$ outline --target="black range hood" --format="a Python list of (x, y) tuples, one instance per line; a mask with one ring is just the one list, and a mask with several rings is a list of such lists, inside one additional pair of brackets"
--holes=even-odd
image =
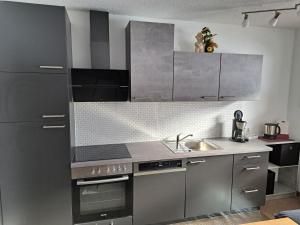
[(72, 69), (72, 83), (73, 97), (73, 101), (78, 102), (89, 102), (112, 101), (128, 101), (128, 84), (129, 80), (128, 71), (124, 70), (117, 70), (95, 69)]
[(110, 59), (109, 36), (109, 16), (108, 12), (94, 11), (90, 11), (90, 37), (91, 59), (91, 69), (87, 68), (73, 68), (71, 72), (72, 79), (73, 101), (78, 102), (88, 102), (111, 101), (128, 101), (128, 94), (129, 76), (127, 70), (116, 70), (110, 69)]

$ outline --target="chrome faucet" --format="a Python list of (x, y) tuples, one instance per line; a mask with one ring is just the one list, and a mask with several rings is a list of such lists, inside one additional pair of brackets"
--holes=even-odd
[(194, 135), (192, 134), (186, 135), (186, 136), (180, 139), (180, 135), (182, 134), (178, 134), (176, 137), (176, 148), (177, 150), (179, 146), (179, 142), (180, 142), (189, 137), (192, 137)]

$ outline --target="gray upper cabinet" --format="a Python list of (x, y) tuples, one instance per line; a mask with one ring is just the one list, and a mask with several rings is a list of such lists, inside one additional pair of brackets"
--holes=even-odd
[(220, 87), (219, 96), (219, 100), (259, 100), (260, 89), (261, 85), (262, 66), (263, 60), (263, 55), (231, 54), (222, 54), (221, 61)]
[(174, 24), (169, 24), (153, 23), (145, 22), (131, 21), (126, 28), (126, 34), (127, 68), (130, 72), (131, 82), (131, 101), (172, 101), (173, 77), (173, 60), (174, 38)]
[(186, 176), (186, 214), (185, 212), (187, 218), (192, 217), (207, 215), (226, 211), (230, 211), (231, 197), (232, 177), (232, 173), (233, 157), (231, 154), (226, 156), (222, 156), (199, 158), (193, 158), (188, 161), (188, 166)]
[(181, 52), (174, 52), (174, 84), (173, 101), (213, 101), (218, 100), (219, 83), (220, 67), (220, 58), (221, 54), (211, 54), (205, 53), (201, 54), (197, 53)]
[(43, 121), (51, 119), (61, 119), (68, 118), (68, 81), (67, 76), (63, 76), (60, 74), (50, 74), (28, 73), (8, 73), (0, 72), (0, 122), (10, 122), (33, 121)]
[(17, 3), (1, 1), (0, 4), (0, 28), (1, 32), (0, 39), (0, 71), (13, 72), (34, 72), (57, 73), (66, 73), (67, 69), (67, 57), (66, 34), (66, 12), (64, 7)]

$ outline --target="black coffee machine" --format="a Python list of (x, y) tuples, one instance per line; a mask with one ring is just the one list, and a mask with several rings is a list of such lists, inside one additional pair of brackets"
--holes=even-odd
[(236, 142), (244, 143), (248, 141), (248, 139), (249, 138), (245, 137), (245, 130), (247, 123), (246, 121), (243, 121), (243, 115), (242, 111), (238, 110), (234, 112), (234, 117), (232, 127), (232, 140)]

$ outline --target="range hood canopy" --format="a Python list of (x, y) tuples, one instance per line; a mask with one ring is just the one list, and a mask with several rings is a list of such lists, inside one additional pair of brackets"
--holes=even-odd
[(110, 69), (110, 55), (109, 32), (109, 14), (108, 12), (96, 11), (90, 11), (90, 41), (91, 59), (91, 63), (92, 69)]

